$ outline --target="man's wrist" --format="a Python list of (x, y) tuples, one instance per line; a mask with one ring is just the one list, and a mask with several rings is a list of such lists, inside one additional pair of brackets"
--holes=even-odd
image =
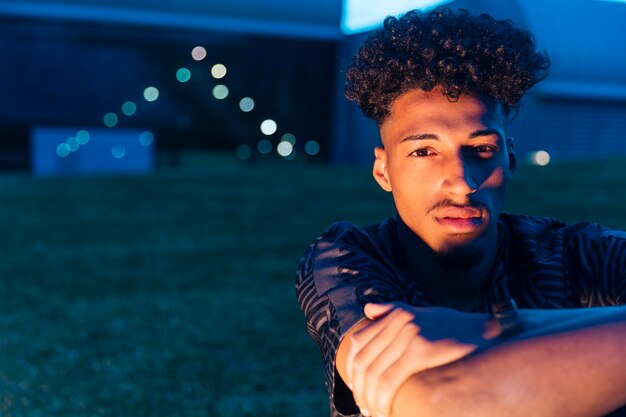
[(521, 331), (522, 330), (522, 326), (520, 322), (518, 310), (515, 302), (512, 298), (507, 301), (500, 303), (496, 303), (492, 305), (492, 318), (495, 324), (496, 330), (497, 328), (499, 338), (504, 339), (509, 337)]

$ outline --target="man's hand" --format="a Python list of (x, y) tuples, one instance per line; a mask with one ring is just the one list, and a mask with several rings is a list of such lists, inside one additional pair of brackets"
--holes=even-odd
[(362, 413), (379, 417), (390, 415), (393, 397), (402, 384), (411, 376), (424, 370), (444, 365), (456, 361), (489, 344), (493, 332), (490, 328), (488, 315), (465, 313), (445, 308), (415, 308), (400, 302), (387, 304), (366, 304), (364, 313), (372, 321), (350, 336), (350, 347), (346, 357), (346, 370), (347, 382)]

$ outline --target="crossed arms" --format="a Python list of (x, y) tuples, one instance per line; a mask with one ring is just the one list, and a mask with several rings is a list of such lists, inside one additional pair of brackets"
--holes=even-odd
[(381, 417), (464, 416), (539, 416), (598, 417), (626, 405), (626, 307), (615, 307), (561, 310), (520, 310), (520, 318), (524, 331), (506, 340), (496, 337), (487, 314), (465, 313), (445, 308), (415, 308), (402, 303), (365, 305), (366, 316), (344, 336), (337, 353), (336, 364), (338, 372), (350, 388), (363, 414)]

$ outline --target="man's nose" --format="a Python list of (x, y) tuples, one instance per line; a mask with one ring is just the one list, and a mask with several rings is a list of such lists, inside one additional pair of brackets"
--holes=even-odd
[(466, 196), (474, 193), (477, 189), (477, 184), (472, 173), (471, 163), (463, 156), (459, 155), (448, 162), (445, 168), (445, 177), (443, 185), (444, 191), (453, 195)]

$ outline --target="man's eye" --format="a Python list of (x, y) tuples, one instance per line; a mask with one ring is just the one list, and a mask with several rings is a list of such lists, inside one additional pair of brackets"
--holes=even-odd
[(425, 157), (433, 155), (435, 153), (429, 148), (419, 148), (421, 149), (417, 149), (412, 152), (411, 152), (410, 156)]
[(497, 148), (493, 146), (487, 145), (478, 145), (471, 148), (471, 152), (472, 152), (477, 155), (484, 158), (492, 156), (497, 150)]

